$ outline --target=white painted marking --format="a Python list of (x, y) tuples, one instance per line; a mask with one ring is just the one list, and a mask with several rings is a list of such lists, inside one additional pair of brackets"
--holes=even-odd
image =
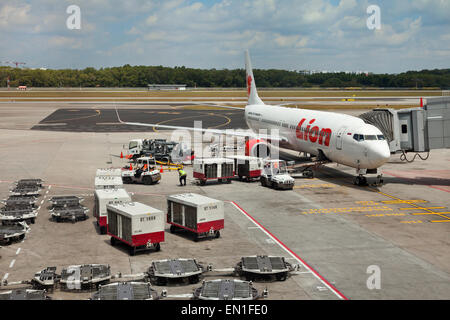
[(3, 278), (2, 281), (8, 280), (7, 279), (9, 275), (9, 273), (6, 273)]
[(17, 260), (13, 259), (10, 264), (9, 267), (10, 268), (12, 268), (14, 265), (16, 261)]
[(22, 248), (18, 248), (16, 252), (16, 256), (17, 255), (20, 253), (21, 249)]
[(52, 184), (51, 186), (50, 184), (48, 189), (49, 191), (52, 187)]
[(269, 237), (274, 241), (285, 251), (312, 273), (323, 285), (334, 293), (337, 297), (341, 299), (346, 299), (341, 294), (327, 284), (324, 280), (320, 278), (318, 274), (311, 269), (311, 268), (298, 258), (289, 250), (281, 243), (276, 239), (267, 231), (258, 224), (244, 211), (237, 204), (233, 202), (230, 202), (233, 206), (249, 220)]
[(40, 204), (42, 205), (44, 201), (45, 200), (41, 200), (41, 203)]

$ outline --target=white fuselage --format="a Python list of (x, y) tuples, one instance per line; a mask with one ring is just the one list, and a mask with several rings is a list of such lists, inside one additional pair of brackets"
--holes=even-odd
[(358, 169), (375, 169), (387, 162), (390, 156), (390, 152), (388, 144), (380, 130), (372, 125), (367, 124), (360, 118), (339, 113), (308, 110), (266, 105), (248, 105), (245, 110), (245, 118), (248, 126), (255, 132), (266, 131), (269, 135), (272, 130), (279, 130), (279, 136), (286, 138), (287, 142), (280, 142), (280, 147), (302, 152), (318, 155), (321, 151), (329, 160)]

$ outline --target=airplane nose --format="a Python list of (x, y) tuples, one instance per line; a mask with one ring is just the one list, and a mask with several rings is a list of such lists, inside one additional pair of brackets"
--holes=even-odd
[(374, 167), (372, 168), (376, 168), (380, 167), (390, 159), (390, 150), (387, 144), (383, 145), (381, 145), (372, 147), (370, 150), (369, 154), (369, 158), (370, 164)]

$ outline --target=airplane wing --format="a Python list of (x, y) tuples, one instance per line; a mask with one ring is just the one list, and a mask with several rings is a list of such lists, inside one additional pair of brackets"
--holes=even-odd
[(257, 139), (261, 139), (269, 141), (273, 141), (288, 142), (288, 139), (277, 134), (257, 134), (250, 130), (240, 130), (242, 131), (234, 130), (227, 130), (209, 129), (190, 127), (186, 127), (165, 125), (144, 123), (128, 122), (122, 121), (119, 115), (118, 109), (116, 107), (116, 112), (118, 120), (121, 124), (136, 126), (150, 127), (155, 128), (174, 130), (183, 130), (196, 132), (209, 133), (219, 135), (227, 135), (241, 137), (247, 137)]

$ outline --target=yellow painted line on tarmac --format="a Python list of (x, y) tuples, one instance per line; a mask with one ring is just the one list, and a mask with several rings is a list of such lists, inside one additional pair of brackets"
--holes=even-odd
[(428, 208), (422, 207), (419, 207), (415, 208), (400, 208), (400, 210), (424, 210), (431, 209), (429, 210), (440, 209), (444, 209), (447, 207), (426, 207)]
[(441, 223), (450, 222), (450, 220), (437, 220), (433, 221), (430, 222), (434, 223)]
[[(416, 202), (417, 204), (417, 200), (403, 200), (399, 198), (388, 194), (377, 190), (372, 188), (371, 189), (378, 193), (395, 200), (398, 201), (400, 202), (398, 203), (406, 203), (416, 208), (421, 208), (420, 206), (415, 204)], [(426, 211), (432, 215), (436, 215), (449, 221), (450, 221), (450, 218), (442, 214), (445, 214), (443, 213), (435, 212), (427, 208), (420, 209)], [(423, 200), (421, 201), (426, 201), (424, 200)]]
[(97, 117), (101, 115), (101, 111), (99, 110), (95, 110), (96, 112), (96, 114), (87, 116), (78, 117), (66, 119), (62, 119), (47, 121), (40, 123), (42, 124), (53, 123), (58, 122), (58, 123), (67, 121), (71, 121), (85, 119), (95, 117)]
[(382, 213), (380, 214), (368, 214), (364, 216), (369, 217), (389, 217), (402, 216), (406, 216), (406, 214), (402, 213)]
[(307, 185), (295, 186), (294, 189), (298, 189), (315, 188), (336, 188), (339, 186), (332, 184), (318, 184), (316, 185)]
[[(202, 113), (204, 114), (197, 114), (199, 115), (185, 117), (175, 118), (163, 121), (156, 124), (157, 125), (161, 125), (166, 124), (173, 121), (190, 119), (203, 117), (204, 116), (216, 116), (225, 118), (227, 121), (219, 126), (207, 128), (210, 129), (214, 129), (222, 127), (228, 125), (232, 120), (228, 117), (223, 115), (207, 113)], [(153, 127), (153, 131), (156, 132), (160, 132), (155, 128), (157, 127)]]
[[(397, 199), (399, 200), (394, 200), (382, 201), (380, 202), (387, 204), (404, 204), (421, 203), (428, 203), (428, 201), (424, 200), (405, 200)], [(387, 194), (383, 194), (384, 193), (378, 192), (380, 193), (386, 196), (388, 196)]]
[(416, 220), (418, 221), (402, 221), (399, 223), (408, 224), (421, 224), (424, 222), (420, 220)]
[(442, 212), (436, 213), (426, 212), (423, 212), (419, 213), (414, 213), (411, 215), (427, 215), (442, 214), (450, 214), (450, 212)]

